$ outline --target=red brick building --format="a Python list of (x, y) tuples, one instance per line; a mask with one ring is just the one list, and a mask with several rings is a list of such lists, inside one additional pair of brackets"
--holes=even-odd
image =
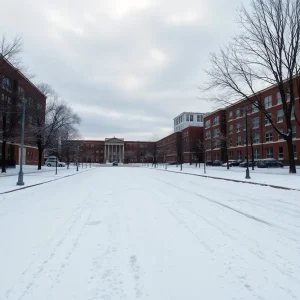
[[(207, 155), (207, 161), (221, 160), (226, 162), (226, 149), (228, 152), (228, 159), (233, 160), (244, 160), (246, 156), (246, 150), (245, 111), (248, 110), (248, 132), (249, 157), (251, 160), (253, 155), (254, 159), (273, 158), (280, 160), (287, 164), (288, 160), (288, 154), (286, 142), (276, 131), (269, 122), (268, 118), (253, 105), (249, 104), (249, 100), (242, 100), (237, 102), (223, 110), (216, 111), (204, 117), (205, 127), (205, 141), (212, 140), (212, 147), (206, 151)], [(277, 87), (272, 86), (260, 92), (256, 97), (265, 108), (272, 118), (273, 123), (283, 132), (287, 134), (287, 130), (284, 117), (280, 94)], [(300, 128), (294, 117), (294, 112), (292, 112), (292, 124), (293, 128), (292, 133), (294, 148), (294, 155), (297, 164), (300, 164)], [(217, 127), (221, 132), (225, 132), (226, 138), (226, 144), (221, 147), (214, 148), (213, 141), (214, 133), (218, 139), (218, 132), (213, 130)], [(294, 109), (295, 113), (300, 112), (299, 103), (299, 97), (297, 94)], [(225, 121), (221, 124), (223, 128), (218, 125), (214, 125), (214, 121), (218, 116)]]
[(186, 128), (181, 131), (175, 132), (168, 136), (158, 141), (157, 142), (157, 150), (158, 162), (162, 162), (175, 163), (179, 161), (178, 155), (181, 151), (183, 157), (182, 158), (184, 163), (190, 163), (198, 161), (202, 161), (202, 156), (198, 146), (203, 139), (203, 127), (198, 127), (191, 126)]
[(155, 142), (135, 141), (124, 141), (124, 139), (114, 138), (102, 140), (85, 140), (63, 141), (62, 144), (62, 159), (66, 161), (75, 162), (77, 159), (77, 155), (79, 155), (79, 161), (83, 162), (102, 163), (116, 161), (127, 163), (152, 162), (155, 149)]
[[(38, 153), (33, 136), (31, 134), (30, 127), (34, 126), (33, 121), (33, 114), (38, 112), (41, 116), (41, 119), (45, 122), (46, 97), (35, 85), (18, 70), (2, 57), (0, 60), (0, 99), (1, 115), (0, 126), (1, 136), (0, 145), (2, 148), (2, 143), (5, 138), (3, 128), (9, 128), (13, 134), (9, 134), (6, 144), (6, 160), (10, 161), (14, 161), (19, 165), (20, 157), (21, 123), (22, 100), (25, 99), (26, 103), (25, 133), (24, 164), (36, 165), (38, 162)], [(2, 159), (2, 154), (0, 150), (0, 159)]]

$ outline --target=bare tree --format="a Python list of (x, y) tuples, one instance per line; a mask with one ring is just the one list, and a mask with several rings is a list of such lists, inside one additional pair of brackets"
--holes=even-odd
[(124, 154), (124, 160), (125, 160), (127, 164), (135, 160), (136, 160), (136, 154), (135, 152), (130, 150), (131, 151), (125, 151)]
[(1, 71), (2, 63), (5, 60), (11, 61), (9, 62), (16, 66), (20, 64), (21, 62), (19, 55), (23, 50), (23, 43), (22, 36), (18, 35), (16, 35), (10, 42), (4, 34), (0, 39), (0, 69)]
[[(228, 47), (221, 49), (219, 54), (211, 54), (210, 59), (212, 67), (207, 72), (210, 80), (206, 87), (209, 91), (213, 90), (217, 93), (210, 99), (226, 105), (231, 104), (236, 97), (244, 98), (254, 107), (258, 108), (270, 122), (276, 132), (285, 139), (288, 147), (289, 165), (289, 170), (291, 174), (296, 172), (293, 148), (291, 116), (295, 103), (296, 93), (295, 76), (299, 76), (299, 57), (300, 25), (300, 2), (296, 0), (251, 0), (251, 12), (244, 7), (240, 10), (239, 17), (239, 22), (242, 27), (242, 32), (234, 37), (233, 41)], [(268, 112), (260, 96), (259, 90), (262, 88), (262, 84), (275, 85), (278, 89), (282, 104), (286, 124), (287, 128), (287, 132), (283, 132), (277, 127), (276, 123)]]
[(6, 77), (10, 74), (2, 75), (3, 68), (5, 63), (6, 65), (9, 60), (12, 63), (16, 63), (21, 61), (19, 56), (22, 51), (22, 36), (15, 36), (10, 42), (4, 34), (0, 39), (0, 96), (1, 94), (0, 103), (0, 132), (2, 145), (1, 152), (2, 159), (1, 162), (1, 167), (2, 173), (6, 172), (6, 148), (7, 142), (14, 142), (16, 138), (16, 127), (20, 119), (20, 109), (17, 103), (17, 99), (12, 99), (11, 94), (12, 88), (12, 84), (11, 80)]
[(180, 167), (181, 170), (182, 172), (183, 155), (183, 148), (182, 133), (180, 132), (178, 132), (176, 138), (176, 148), (177, 162), (177, 166), (179, 163)]
[(201, 154), (203, 158), (204, 166), (204, 172), (206, 175), (206, 170), (207, 156), (206, 152), (209, 150), (211, 150), (211, 140), (203, 140), (199, 139), (198, 141), (197, 139), (197, 148), (198, 150)]
[(58, 141), (61, 137), (61, 133), (65, 130), (74, 126), (80, 124), (80, 119), (78, 115), (64, 102), (60, 98), (48, 84), (39, 85), (40, 90), (48, 97), (47, 105), (45, 115), (45, 119), (43, 119), (43, 112), (37, 112), (34, 116), (34, 120), (32, 128), (32, 134), (38, 149), (38, 169), (41, 169), (42, 163), (42, 156), (45, 149), (52, 149), (56, 147)]
[(61, 132), (61, 156), (62, 160), (65, 160), (67, 164), (67, 168), (69, 168), (69, 163), (70, 165), (71, 159), (74, 163), (76, 161), (76, 157), (78, 153), (78, 147), (81, 147), (81, 144), (79, 140), (80, 136), (77, 129), (71, 125), (72, 126), (65, 126)]

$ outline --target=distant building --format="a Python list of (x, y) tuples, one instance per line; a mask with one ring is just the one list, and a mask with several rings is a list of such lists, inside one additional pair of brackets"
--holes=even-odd
[(203, 127), (204, 113), (190, 112), (184, 112), (175, 118), (174, 119), (174, 132), (182, 131), (184, 129), (188, 127)]

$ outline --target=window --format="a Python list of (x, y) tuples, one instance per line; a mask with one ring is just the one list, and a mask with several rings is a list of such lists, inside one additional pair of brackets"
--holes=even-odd
[(215, 125), (219, 124), (219, 116), (218, 116), (214, 118), (213, 121), (213, 125)]
[(296, 145), (293, 145), (294, 153), (294, 158), (297, 159), (297, 150)]
[(19, 96), (24, 97), (25, 95), (25, 93), (24, 88), (23, 88), (20, 86), (18, 86), (18, 92)]
[(291, 120), (295, 120), (295, 107), (293, 106), (291, 110)]
[(241, 124), (239, 123), (236, 124), (237, 130), (237, 132), (240, 132), (241, 128)]
[(273, 131), (271, 130), (267, 131), (265, 133), (265, 140), (266, 142), (270, 142), (273, 141)]
[(274, 148), (270, 147), (266, 149), (266, 158), (273, 158), (273, 149)]
[(238, 136), (237, 139), (237, 146), (241, 145), (241, 136)]
[(233, 117), (233, 112), (231, 110), (229, 113), (229, 119), (232, 119)]
[(280, 92), (277, 92), (277, 104), (282, 104), (282, 98)]
[(252, 112), (256, 112), (259, 111), (258, 106), (258, 102), (257, 104), (256, 102), (252, 104)]
[(231, 125), (233, 124), (229, 125), (229, 134), (232, 134), (233, 132), (233, 125)]
[(229, 147), (232, 147), (233, 143), (233, 141), (231, 137), (229, 140)]
[(233, 160), (233, 151), (230, 151), (229, 154), (229, 159), (232, 160)]
[(190, 115), (190, 121), (193, 122), (193, 115)]
[(2, 87), (7, 90), (10, 90), (11, 88), (11, 83), (9, 79), (7, 78), (3, 78), (2, 81)]
[(255, 128), (259, 128), (259, 117), (254, 117), (252, 120), (252, 127)]
[(236, 108), (236, 116), (237, 118), (240, 117), (241, 114), (240, 109), (239, 107), (237, 110)]
[(287, 102), (291, 101), (290, 100), (290, 88), (288, 88), (287, 93)]
[[(265, 125), (267, 126), (271, 124), (270, 120), (266, 117), (268, 116), (265, 116)], [(272, 114), (271, 113), (267, 114), (270, 116), (268, 117), (272, 119)]]
[(278, 159), (283, 159), (284, 157), (283, 147), (279, 147), (278, 150)]
[(197, 115), (197, 122), (203, 122), (203, 116), (201, 115)]
[(240, 150), (237, 151), (238, 160), (241, 160), (242, 158), (242, 151)]
[[(278, 132), (278, 140), (284, 140), (283, 136), (281, 136)], [(281, 132), (283, 132), (283, 130), (281, 129), (278, 130)]]
[(211, 131), (206, 131), (205, 134), (206, 139), (211, 138)]
[(265, 108), (268, 108), (272, 106), (272, 97), (270, 96), (268, 96), (264, 98), (264, 104)]
[(294, 124), (292, 127), (292, 138), (296, 138), (296, 127)]
[(189, 120), (189, 115), (187, 113), (186, 118), (187, 123)]
[(219, 129), (214, 129), (213, 132), (213, 137), (218, 137), (219, 135)]
[(205, 121), (205, 128), (206, 128), (210, 127), (211, 123), (210, 120), (206, 120), (208, 121)]
[(254, 149), (254, 159), (260, 159), (260, 150), (258, 149)]
[(282, 109), (280, 110), (278, 110), (277, 113), (277, 122), (279, 123), (283, 122), (283, 116), (284, 114)]
[(257, 144), (260, 143), (260, 134), (255, 132), (255, 134), (254, 132), (252, 137), (253, 139), (253, 144)]

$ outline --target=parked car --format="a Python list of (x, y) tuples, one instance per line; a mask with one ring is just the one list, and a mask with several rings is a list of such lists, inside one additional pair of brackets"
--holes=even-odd
[(57, 166), (60, 167), (64, 167), (67, 165), (63, 162), (61, 162), (55, 157), (48, 157), (45, 163), (46, 166), (51, 167), (56, 167), (56, 164), (57, 162)]
[(211, 164), (214, 166), (222, 166), (222, 162), (218, 160), (216, 160)]
[[(229, 167), (239, 166), (240, 162), (241, 161), (230, 160), (228, 161)], [(223, 167), (227, 167), (227, 163), (228, 162), (222, 164)]]
[(284, 167), (283, 164), (275, 159), (262, 159), (257, 162), (257, 167), (260, 168), (282, 168)]
[(118, 162), (116, 161), (115, 160), (112, 164), (112, 166), (118, 166)]
[[(257, 165), (257, 161), (252, 162), (252, 160), (249, 160), (249, 167), (256, 166)], [(246, 169), (247, 165), (247, 161), (244, 161), (240, 163), (239, 166), (240, 167), (245, 167)]]

